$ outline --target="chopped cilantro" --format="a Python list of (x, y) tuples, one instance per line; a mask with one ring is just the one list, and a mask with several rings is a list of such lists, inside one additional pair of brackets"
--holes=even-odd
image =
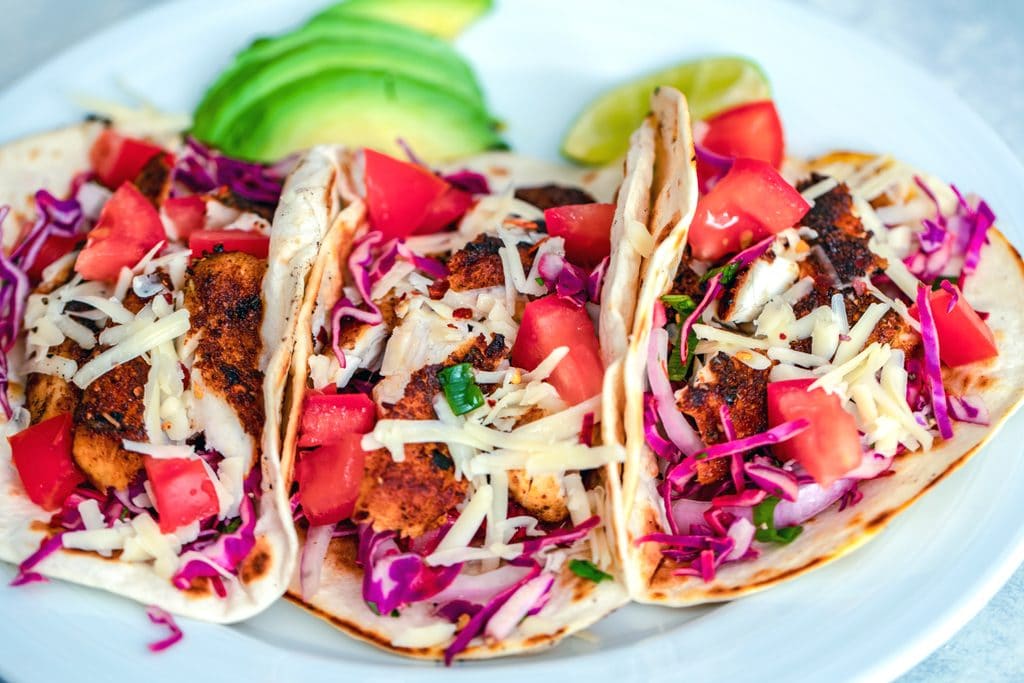
[(720, 282), (723, 285), (728, 285), (734, 280), (738, 273), (740, 268), (740, 263), (730, 263), (708, 270), (700, 280), (701, 283), (708, 281), (717, 274), (721, 273)]
[(682, 316), (687, 316), (696, 309), (697, 304), (690, 296), (683, 294), (666, 294), (661, 297), (662, 302), (673, 309)]

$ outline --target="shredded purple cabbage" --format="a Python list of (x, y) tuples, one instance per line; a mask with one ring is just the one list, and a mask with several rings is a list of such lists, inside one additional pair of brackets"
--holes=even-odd
[(948, 399), (949, 403), (949, 412), (952, 418), (958, 421), (986, 426), (990, 426), (991, 420), (990, 415), (981, 397), (976, 395), (964, 396), (949, 395)]
[(357, 559), (363, 570), (363, 598), (379, 614), (386, 615), (407, 605), (434, 597), (450, 585), (462, 570), (462, 564), (434, 567), (427, 565), (421, 555), (410, 552), (402, 552), (396, 541), (397, 535), (394, 531), (375, 532), (369, 524), (359, 525), (359, 543)]
[(224, 156), (207, 147), (190, 136), (186, 141), (186, 148), (179, 156), (172, 171), (172, 182), (180, 184), (193, 193), (207, 193), (225, 185), (235, 194), (245, 199), (262, 204), (274, 205), (278, 202), (286, 175), (280, 167), (241, 161)]
[(166, 611), (156, 606), (148, 606), (146, 612), (147, 616), (153, 624), (166, 627), (170, 633), (166, 637), (148, 645), (149, 650), (155, 653), (165, 650), (182, 640), (183, 636), (183, 632), (177, 625), (172, 615)]
[(938, 334), (934, 322), (934, 318), (931, 310), (929, 292), (927, 287), (919, 285), (916, 300), (921, 329), (922, 343), (924, 350), (925, 364), (924, 368), (930, 391), (932, 408), (938, 429), (943, 439), (950, 439), (953, 435), (953, 429), (948, 413), (948, 405), (942, 379)]
[(517, 582), (494, 597), (477, 612), (463, 628), (445, 651), (445, 664), (450, 666), (455, 657), (467, 647), (474, 637), (478, 635), (493, 615), (523, 586), (532, 579), (540, 574), (541, 568), (539, 564), (533, 563), (528, 574)]

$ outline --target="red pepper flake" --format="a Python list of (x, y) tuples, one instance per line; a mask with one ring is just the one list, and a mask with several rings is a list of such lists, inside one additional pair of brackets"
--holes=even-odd
[(441, 299), (451, 286), (447, 278), (435, 280), (428, 286), (428, 292), (431, 299), (437, 300)]
[(462, 307), (464, 308), (458, 308), (453, 311), (453, 317), (460, 319), (468, 319), (472, 318), (472, 310), (469, 308)]

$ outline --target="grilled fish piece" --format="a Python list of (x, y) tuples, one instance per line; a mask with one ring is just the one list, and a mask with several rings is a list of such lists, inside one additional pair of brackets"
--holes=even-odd
[[(449, 451), (443, 443), (407, 444), (403, 462), (395, 462), (386, 449), (367, 453), (365, 470), (353, 518), (357, 521), (371, 521), (376, 530), (395, 530), (405, 537), (416, 537), (442, 524), (447, 518), (447, 512), (465, 499), (467, 483), (464, 479), (456, 480)], [(429, 420), (437, 417), (433, 405), (434, 397), (443, 392), (436, 373), (444, 367), (466, 362), (481, 370), (493, 370), (509, 354), (502, 337), (497, 334), (489, 343), (483, 335), (478, 335), (453, 352), (444, 363), (428, 365), (412, 373), (405, 387), (403, 397), (394, 403), (382, 403), (378, 409), (381, 419)]]
[[(685, 387), (677, 393), (677, 405), (681, 412), (694, 420), (705, 444), (721, 443), (727, 440), (721, 424), (720, 409), (723, 404), (729, 406), (730, 415), (737, 438), (743, 438), (765, 431), (767, 427), (767, 396), (768, 370), (754, 370), (737, 359), (719, 352), (696, 374), (693, 385)], [(701, 483), (710, 483), (724, 477), (728, 472), (728, 466), (708, 461), (697, 463), (698, 478)]]
[(531, 204), (541, 210), (567, 205), (588, 204), (596, 201), (590, 194), (583, 190), (575, 187), (547, 184), (549, 185), (516, 188), (515, 198)]
[[(505, 283), (502, 260), (498, 250), (505, 246), (502, 240), (492, 235), (485, 234), (468, 243), (461, 249), (453, 253), (447, 263), (449, 274), (447, 280), (452, 290), (461, 291), (501, 286)], [(532, 268), (533, 259), (538, 245), (532, 245), (526, 242), (520, 242), (517, 246), (525, 273)]]
[(267, 266), (266, 261), (241, 252), (208, 255), (193, 264), (186, 279), (184, 304), (190, 313), (190, 329), (185, 343), (195, 340), (197, 344), (191, 372), (191, 385), (196, 405), (196, 427), (205, 433), (207, 446), (227, 456), (250, 455), (254, 462), (264, 422), (263, 373), (258, 367), (262, 346), (260, 332), (263, 317), (262, 282)]
[(81, 401), (75, 411), (72, 457), (93, 485), (102, 492), (110, 488), (125, 490), (135, 481), (143, 469), (143, 458), (141, 454), (125, 450), (122, 446), (123, 440), (146, 441), (147, 437), (144, 421), (143, 395), (150, 367), (142, 357), (137, 358), (115, 367), (92, 382), (82, 393)]
[(761, 312), (766, 304), (774, 297), (783, 293), (796, 282), (800, 268), (798, 262), (778, 256), (769, 250), (743, 270), (726, 286), (718, 302), (717, 317), (722, 321), (734, 323), (752, 322)]
[[(58, 376), (39, 373), (32, 373), (28, 375), (26, 386), (26, 405), (30, 414), (31, 424), (35, 424), (64, 413), (73, 413), (81, 399), (81, 390), (74, 384)], [(49, 354), (70, 359), (80, 363), (87, 356), (78, 345), (70, 339), (66, 339), (60, 345), (49, 350)]]

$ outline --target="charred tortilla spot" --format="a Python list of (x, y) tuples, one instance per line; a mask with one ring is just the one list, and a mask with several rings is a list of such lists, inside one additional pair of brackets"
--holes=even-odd
[(243, 197), (227, 186), (222, 186), (212, 195), (215, 200), (226, 206), (243, 212), (247, 212), (255, 214), (268, 221), (272, 221), (275, 208), (275, 206), (256, 202)]
[(239, 569), (238, 576), (243, 584), (250, 584), (259, 580), (268, 574), (272, 563), (271, 554), (268, 547), (267, 541), (263, 538), (259, 538), (256, 544), (243, 561)]

